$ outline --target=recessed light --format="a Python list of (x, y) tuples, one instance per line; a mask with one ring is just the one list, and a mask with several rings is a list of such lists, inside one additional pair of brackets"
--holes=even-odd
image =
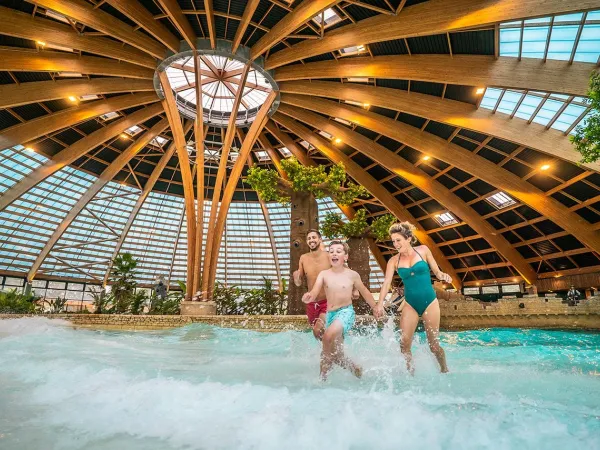
[(430, 158), (430, 156), (424, 156), (422, 159), (426, 161), (428, 161)]
[(120, 136), (120, 138), (125, 139), (127, 139), (129, 136), (125, 133), (121, 133)]
[(46, 43), (42, 41), (36, 41), (38, 45), (43, 47), (46, 46)]
[(74, 96), (70, 96), (69, 95), (68, 100), (72, 102), (76, 102), (77, 100), (78, 99)]
[(338, 144), (342, 142), (343, 141), (339, 138), (336, 138), (335, 141), (336, 144)]
[(551, 166), (547, 164), (545, 164), (541, 166), (540, 169), (540, 170), (544, 171), (548, 170)]
[(365, 103), (362, 105), (366, 108), (367, 108), (371, 105), (369, 103)]
[(30, 147), (26, 147), (25, 150), (31, 152), (35, 152), (35, 149), (34, 149)]
[(484, 93), (485, 92), (485, 88), (477, 88), (476, 93), (478, 95), (480, 95)]

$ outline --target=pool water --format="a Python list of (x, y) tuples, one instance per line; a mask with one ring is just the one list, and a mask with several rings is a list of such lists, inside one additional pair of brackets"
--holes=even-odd
[(397, 333), (389, 322), (383, 329), (350, 333), (345, 352), (365, 368), (362, 380), (337, 367), (326, 383), (318, 381), (319, 346), (310, 333), (290, 332), (272, 334), (220, 328), (197, 324), (173, 330), (150, 332), (121, 332), (74, 329), (66, 323), (38, 317), (0, 321), (0, 449), (53, 449), (371, 449), (423, 448), (430, 449), (600, 449), (600, 333), (506, 329), (441, 333), (451, 373), (440, 374), (421, 331), (413, 348), (416, 366), (415, 377), (409, 376), (399, 355)]

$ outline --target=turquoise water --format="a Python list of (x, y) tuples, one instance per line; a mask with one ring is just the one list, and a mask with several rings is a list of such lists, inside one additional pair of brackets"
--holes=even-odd
[(451, 373), (440, 375), (421, 332), (414, 347), (416, 374), (410, 378), (399, 355), (396, 334), (389, 323), (384, 329), (351, 334), (347, 340), (346, 353), (365, 367), (361, 381), (337, 367), (325, 384), (318, 380), (318, 345), (309, 333), (290, 332), (270, 334), (197, 325), (161, 332), (112, 332), (70, 328), (67, 323), (39, 318), (0, 321), (0, 449), (60, 449), (370, 449), (424, 448), (429, 449), (600, 449), (600, 333), (505, 329), (441, 333)]

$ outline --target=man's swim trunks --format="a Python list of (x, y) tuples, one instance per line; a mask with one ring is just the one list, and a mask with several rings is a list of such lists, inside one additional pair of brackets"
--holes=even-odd
[(308, 317), (309, 325), (313, 326), (321, 314), (327, 314), (327, 299), (317, 300), (319, 301), (311, 302), (306, 304), (306, 313)]
[(335, 320), (339, 320), (343, 327), (343, 333), (344, 335), (351, 329), (354, 324), (355, 320), (355, 312), (352, 305), (349, 305), (333, 311), (328, 311), (326, 318), (326, 327), (329, 327)]

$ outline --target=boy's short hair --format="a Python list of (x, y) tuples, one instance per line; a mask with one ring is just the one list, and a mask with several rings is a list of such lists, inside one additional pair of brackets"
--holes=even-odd
[(339, 240), (332, 240), (329, 245), (329, 247), (333, 246), (334, 245), (342, 245), (343, 248), (346, 255), (349, 255), (349, 246), (346, 242)]
[(319, 238), (323, 239), (322, 238), (321, 234), (318, 229), (309, 229), (307, 233), (307, 237), (310, 233), (316, 233), (319, 237)]

